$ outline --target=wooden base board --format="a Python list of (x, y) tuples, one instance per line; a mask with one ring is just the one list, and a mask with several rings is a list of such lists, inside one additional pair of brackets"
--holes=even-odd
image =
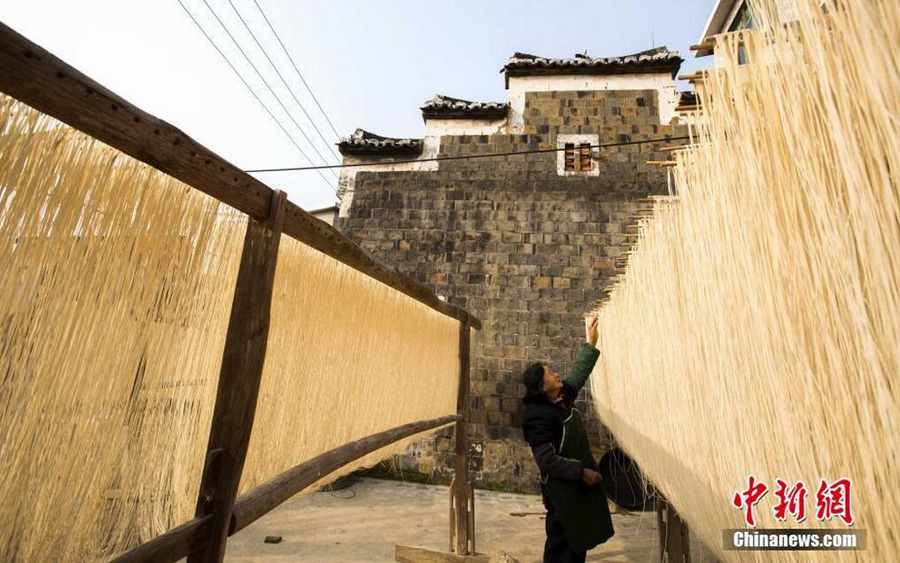
[(400, 545), (395, 545), (395, 561), (401, 563), (519, 563), (516, 559), (504, 552), (489, 555), (483, 554), (468, 555), (466, 556), (453, 553), (430, 550)]

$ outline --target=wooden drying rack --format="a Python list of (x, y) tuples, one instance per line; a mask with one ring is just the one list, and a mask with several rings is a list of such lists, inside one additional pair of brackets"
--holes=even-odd
[[(472, 488), (468, 480), (469, 357), (471, 329), (481, 329), (481, 321), (463, 309), (442, 301), (421, 283), (372, 257), (343, 234), (287, 200), (283, 192), (275, 191), (190, 138), (180, 130), (133, 105), (0, 22), (0, 91), (5, 93), (189, 185), (249, 216), (226, 338), (214, 410), (195, 518), (115, 558), (116, 562), (175, 561), (187, 557), (190, 562), (210, 562), (223, 560), (227, 536), (234, 534), (324, 476), (376, 450), (413, 435), (453, 423), (456, 427), (454, 506), (467, 507)], [(457, 414), (411, 423), (348, 443), (302, 463), (237, 498), (237, 493), (251, 433), (266, 350), (275, 269), (281, 235), (287, 235), (460, 322), (459, 379)], [(457, 555), (474, 554), (474, 534), (470, 526), (472, 510), (456, 510), (450, 525)]]

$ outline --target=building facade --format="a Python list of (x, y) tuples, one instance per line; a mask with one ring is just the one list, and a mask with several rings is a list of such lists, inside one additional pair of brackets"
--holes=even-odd
[[(523, 392), (520, 375), (529, 362), (545, 361), (564, 374), (585, 337), (584, 316), (606, 293), (636, 239), (636, 219), (653, 205), (649, 196), (669, 194), (665, 170), (646, 163), (666, 158), (667, 139), (686, 135), (675, 110), (679, 101), (674, 79), (682, 61), (679, 54), (660, 48), (624, 57), (551, 59), (516, 52), (503, 69), (509, 101), (478, 103), (438, 95), (421, 106), (426, 131), (422, 139), (385, 138), (360, 129), (338, 145), (346, 163), (371, 165), (343, 169), (338, 189), (342, 201), (337, 226), (367, 250), (479, 317), (484, 325), (473, 341), (471, 415), (472, 468), (478, 486), (511, 490), (537, 490), (537, 469), (520, 430)], [(389, 465), (407, 478), (445, 481), (452, 469), (452, 429), (420, 442)], [(588, 397), (582, 397), (582, 411), (589, 420), (598, 456), (611, 446), (611, 440), (595, 417)], [(486, 156), (524, 151), (526, 155)]]
[(308, 211), (308, 213), (332, 226), (336, 225), (339, 210), (339, 206), (333, 205), (328, 207), (311, 210)]

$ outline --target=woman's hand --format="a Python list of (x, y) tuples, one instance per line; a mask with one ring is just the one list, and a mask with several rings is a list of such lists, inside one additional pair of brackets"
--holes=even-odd
[(598, 316), (594, 315), (589, 324), (587, 331), (588, 332), (587, 341), (591, 346), (596, 348), (599, 336), (598, 333)]
[(582, 479), (586, 484), (590, 486), (594, 486), (600, 484), (602, 480), (599, 472), (593, 470), (588, 468), (584, 468), (582, 474)]

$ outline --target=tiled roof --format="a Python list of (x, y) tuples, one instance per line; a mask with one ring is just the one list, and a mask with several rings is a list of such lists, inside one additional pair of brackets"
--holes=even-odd
[(507, 81), (510, 76), (584, 74), (598, 75), (632, 73), (671, 72), (674, 77), (683, 61), (678, 52), (670, 51), (665, 46), (621, 57), (592, 58), (586, 54), (578, 54), (573, 58), (560, 59), (548, 58), (517, 52), (508, 61), (501, 71), (506, 73)]
[(423, 104), (421, 108), (424, 119), (432, 118), (447, 119), (501, 119), (507, 116), (509, 108), (509, 103), (487, 102), (474, 102), (441, 95), (437, 95)]
[(412, 155), (421, 153), (423, 148), (423, 140), (421, 139), (383, 137), (358, 128), (350, 137), (342, 138), (338, 144), (339, 151), (343, 155)]

